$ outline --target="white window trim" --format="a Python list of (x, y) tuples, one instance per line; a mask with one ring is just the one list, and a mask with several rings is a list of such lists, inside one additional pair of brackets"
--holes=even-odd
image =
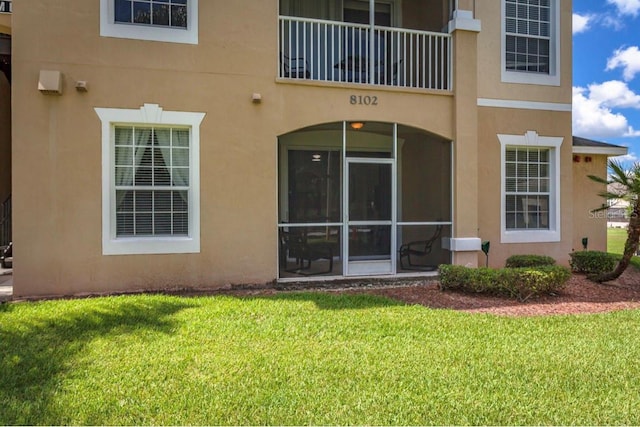
[(198, 0), (189, 0), (187, 3), (187, 29), (139, 24), (115, 23), (115, 15), (114, 0), (100, 0), (100, 35), (106, 37), (110, 37), (143, 40), (191, 44), (198, 44)]
[(550, 49), (550, 67), (549, 74), (545, 74), (530, 72), (506, 70), (506, 25), (505, 21), (506, 15), (506, 5), (505, 0), (501, 0), (501, 82), (506, 83), (531, 84), (553, 86), (560, 86), (561, 81), (560, 76), (561, 63), (560, 50), (560, 0), (551, 0), (551, 23), (550, 28), (551, 32)]
[[(104, 255), (200, 253), (200, 162), (199, 155), (200, 125), (206, 113), (165, 111), (156, 104), (145, 104), (139, 109), (94, 108), (102, 123), (102, 251)], [(189, 235), (174, 237), (116, 237), (115, 186), (115, 133), (113, 128), (117, 125), (163, 125), (186, 126), (190, 128), (190, 178), (189, 201)]]
[[(528, 131), (523, 135), (511, 135), (497, 134), (501, 147), (501, 203), (500, 207), (501, 219), (501, 243), (530, 243), (557, 242), (561, 241), (560, 188), (560, 148), (563, 142), (564, 137), (550, 137), (540, 136), (534, 131)], [(550, 179), (551, 187), (549, 205), (549, 230), (506, 230), (506, 185), (505, 181), (506, 167), (506, 147), (525, 147), (546, 148), (550, 149)]]

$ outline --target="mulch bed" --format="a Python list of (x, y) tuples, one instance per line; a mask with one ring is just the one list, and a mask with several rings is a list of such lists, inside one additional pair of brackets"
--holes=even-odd
[(566, 286), (555, 294), (534, 297), (524, 302), (504, 297), (439, 290), (436, 278), (427, 279), (395, 281), (365, 281), (338, 283), (324, 283), (308, 282), (304, 284), (279, 284), (277, 288), (247, 289), (234, 289), (221, 292), (241, 296), (275, 294), (282, 292), (301, 291), (319, 291), (335, 293), (368, 294), (383, 296), (409, 304), (416, 304), (437, 309), (449, 309), (473, 313), (487, 313), (508, 316), (531, 316), (602, 313), (619, 310), (640, 308), (640, 271), (630, 266), (625, 273), (616, 281), (600, 284), (588, 280), (584, 275), (573, 274)]
[(383, 287), (359, 290), (346, 290), (342, 292), (364, 292), (387, 297), (410, 304), (418, 304), (433, 308), (458, 310), (473, 313), (487, 313), (511, 316), (527, 316), (598, 313), (619, 310), (640, 308), (640, 271), (630, 267), (618, 280), (604, 284), (593, 283), (583, 275), (574, 274), (565, 287), (556, 294), (537, 297), (524, 302), (502, 297), (439, 290), (436, 282), (429, 282), (402, 287)]

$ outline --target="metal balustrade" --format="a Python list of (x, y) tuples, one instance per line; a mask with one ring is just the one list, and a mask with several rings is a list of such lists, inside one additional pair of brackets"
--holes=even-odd
[(279, 20), (279, 78), (289, 79), (355, 83), (386, 86), (450, 91), (452, 87), (452, 43), (450, 34), (385, 27), (364, 25), (314, 19), (281, 16)]

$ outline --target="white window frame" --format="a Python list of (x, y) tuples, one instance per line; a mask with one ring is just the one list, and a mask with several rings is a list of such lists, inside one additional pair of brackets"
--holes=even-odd
[(561, 81), (560, 76), (561, 63), (560, 52), (560, 4), (561, 0), (550, 0), (550, 45), (549, 74), (523, 71), (507, 70), (506, 65), (506, 0), (501, 0), (501, 82), (506, 83), (531, 84), (553, 86), (560, 86)]
[[(200, 125), (206, 113), (166, 111), (156, 104), (145, 104), (139, 109), (94, 108), (102, 123), (102, 255), (200, 253), (200, 162), (199, 155)], [(180, 236), (116, 237), (116, 226), (115, 155), (115, 129), (117, 125), (129, 126), (133, 125), (174, 126), (188, 127), (190, 131), (190, 146), (189, 163), (190, 167), (189, 210), (189, 236)]]
[[(501, 221), (501, 243), (528, 243), (559, 242), (561, 238), (561, 219), (560, 210), (561, 206), (560, 187), (560, 150), (564, 137), (556, 137), (540, 136), (534, 131), (528, 131), (523, 135), (515, 135), (497, 134), (501, 147), (501, 203), (500, 207)], [(535, 229), (515, 230), (506, 229), (506, 150), (511, 147), (536, 148), (549, 149), (550, 184), (549, 207), (549, 230), (544, 230)]]
[(114, 0), (100, 0), (100, 35), (106, 37), (110, 37), (143, 40), (154, 41), (189, 44), (198, 44), (198, 0), (188, 0), (187, 5), (187, 28), (166, 27), (143, 24), (123, 23), (115, 22), (115, 13)]

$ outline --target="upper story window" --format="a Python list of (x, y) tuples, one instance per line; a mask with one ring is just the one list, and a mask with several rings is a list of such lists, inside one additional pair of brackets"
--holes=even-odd
[(115, 0), (115, 22), (120, 23), (128, 23), (140, 25), (155, 25), (168, 27), (187, 28), (188, 17), (187, 8), (187, 0)]
[(101, 36), (177, 43), (198, 44), (198, 0), (100, 0), (101, 14), (101, 23), (100, 32)]
[(502, 81), (512, 83), (555, 85), (560, 85), (559, 70), (559, 0), (503, 0), (502, 38), (503, 42), (502, 57)]

